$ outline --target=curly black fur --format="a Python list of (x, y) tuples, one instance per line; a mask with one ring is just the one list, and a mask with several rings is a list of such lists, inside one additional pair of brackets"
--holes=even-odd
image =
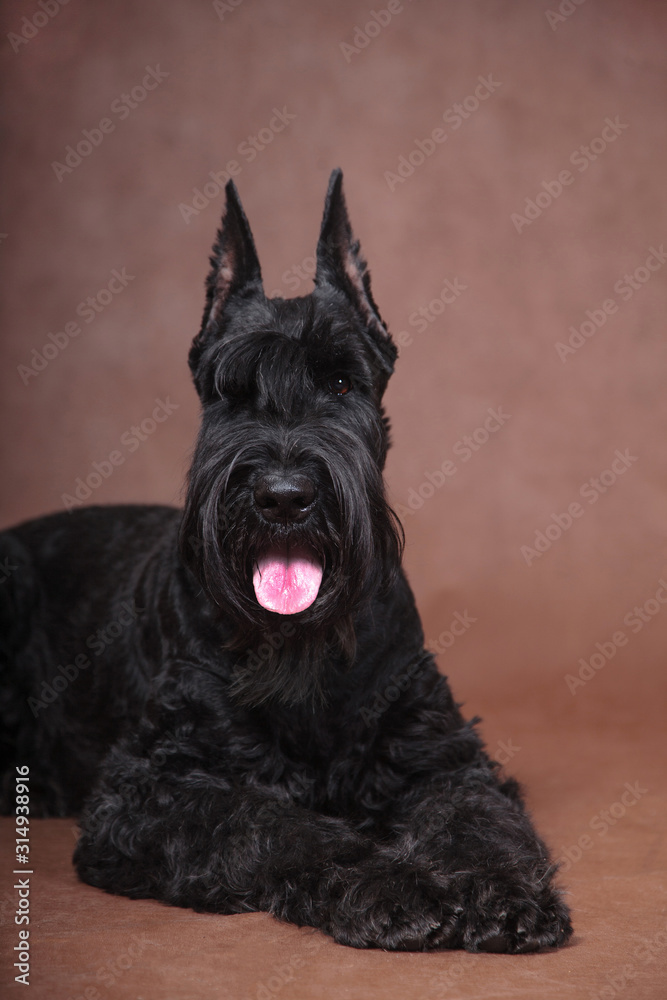
[[(424, 643), (419, 617), (400, 565), (403, 533), (385, 498), (382, 476), (389, 430), (380, 402), (397, 353), (371, 295), (368, 271), (351, 233), (338, 170), (331, 178), (318, 249), (317, 285), (310, 296), (288, 301), (265, 298), (252, 236), (232, 182), (228, 186), (225, 222), (214, 248), (203, 323), (190, 351), (190, 365), (204, 410), (183, 512), (160, 506), (92, 507), (28, 522), (3, 535), (2, 633), (3, 793), (5, 811), (11, 811), (15, 764), (30, 764), (32, 813), (82, 816), (74, 863), (82, 880), (111, 892), (219, 913), (265, 910), (284, 920), (321, 929), (351, 946), (419, 950), (442, 948), (520, 952), (563, 944), (572, 932), (568, 912), (552, 882), (555, 869), (524, 808), (517, 784), (498, 775), (471, 723), (465, 722)], [(269, 546), (304, 545), (325, 567), (320, 591), (312, 606), (288, 617), (260, 607), (252, 587), (253, 566)], [(297, 517), (269, 518), (257, 502), (257, 483), (269, 473), (304, 476), (315, 494)], [(384, 711), (373, 706), (386, 691)]]

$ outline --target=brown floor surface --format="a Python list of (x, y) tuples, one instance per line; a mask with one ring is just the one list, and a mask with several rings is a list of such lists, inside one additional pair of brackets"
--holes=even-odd
[[(646, 725), (630, 724), (624, 730), (589, 719), (574, 724), (555, 692), (541, 692), (551, 704), (551, 725), (525, 726), (525, 714), (507, 705), (496, 706), (493, 727), (484, 727), (493, 747), (499, 738), (513, 755), (509, 769), (528, 785), (534, 818), (556, 854), (565, 860), (561, 882), (566, 887), (574, 915), (575, 935), (569, 947), (553, 953), (523, 956), (471, 955), (460, 952), (427, 955), (362, 952), (340, 946), (318, 932), (284, 925), (264, 914), (225, 917), (197, 914), (148, 901), (133, 901), (110, 896), (77, 882), (70, 862), (76, 829), (68, 819), (35, 821), (32, 830), (31, 924), (32, 967), (30, 991), (13, 984), (7, 995), (73, 1000), (201, 1000), (273, 1000), (344, 1000), (478, 1000), (627, 998), (631, 1000), (659, 1000), (667, 994), (667, 796), (664, 779), (665, 739), (660, 730), (660, 713), (647, 711)], [(11, 980), (8, 953), (18, 930), (12, 924), (16, 896), (6, 874), (12, 867), (10, 820), (3, 820), (1, 919), (4, 945), (0, 962), (0, 981)], [(621, 803), (628, 784), (635, 791)]]

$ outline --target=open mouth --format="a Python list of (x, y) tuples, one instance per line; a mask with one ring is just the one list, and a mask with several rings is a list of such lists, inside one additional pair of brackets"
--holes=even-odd
[(285, 615), (295, 614), (308, 608), (315, 600), (319, 591), (323, 574), (323, 564), (315, 553), (302, 547), (294, 547), (286, 545), (270, 549), (257, 560), (253, 572), (253, 586), (258, 603), (267, 610)]

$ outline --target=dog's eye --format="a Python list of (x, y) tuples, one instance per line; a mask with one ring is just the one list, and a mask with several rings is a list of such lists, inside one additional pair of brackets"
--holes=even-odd
[(351, 382), (349, 378), (342, 374), (337, 374), (329, 379), (327, 383), (327, 390), (333, 394), (340, 395), (344, 395), (350, 391), (351, 387)]

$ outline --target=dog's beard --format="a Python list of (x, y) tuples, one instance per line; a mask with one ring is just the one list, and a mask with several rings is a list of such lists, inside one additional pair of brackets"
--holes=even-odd
[[(299, 434), (299, 453), (307, 456), (309, 474), (318, 484), (317, 502), (303, 524), (268, 524), (253, 505), (251, 482), (267, 463), (267, 444), (252, 443), (252, 424), (221, 436), (202, 431), (190, 475), (181, 533), (182, 559), (194, 573), (228, 629), (227, 647), (236, 662), (232, 690), (240, 702), (256, 705), (275, 697), (288, 704), (325, 700), (329, 675), (349, 664), (355, 655), (355, 620), (375, 594), (391, 585), (400, 566), (402, 535), (400, 524), (385, 500), (381, 472), (372, 457), (359, 445), (359, 438), (337, 427), (334, 434), (323, 426)], [(264, 605), (281, 605), (281, 584), (258, 580), (262, 569), (290, 573), (289, 556), (308, 560), (300, 596), (284, 601), (285, 614)]]

